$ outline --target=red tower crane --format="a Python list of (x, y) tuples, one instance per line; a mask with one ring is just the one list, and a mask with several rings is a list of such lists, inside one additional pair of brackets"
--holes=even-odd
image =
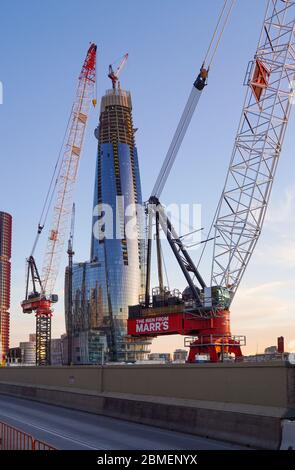
[[(214, 240), (211, 280), (208, 286), (200, 273), (198, 264), (194, 263), (181, 236), (176, 233), (159, 200), (160, 196), (205, 84), (202, 80), (202, 70), (196, 81), (176, 131), (147, 206), (148, 224), (147, 273), (145, 298), (137, 305), (129, 307), (128, 334), (132, 336), (154, 336), (171, 334), (192, 335), (187, 344), (190, 348), (188, 362), (194, 362), (197, 356), (206, 355), (213, 363), (222, 360), (225, 354), (233, 354), (237, 357), (242, 355), (240, 346), (246, 341), (243, 336), (236, 337), (231, 334), (229, 309), (261, 233), (263, 224), (291, 110), (295, 73), (295, 0), (269, 0), (257, 49), (248, 70), (246, 79), (247, 93), (224, 187), (208, 239)], [(171, 292), (163, 287), (159, 231), (161, 227), (189, 286), (181, 295), (176, 291)], [(150, 297), (150, 276), (152, 233), (155, 218), (158, 261), (159, 287), (153, 290)], [(209, 238), (212, 231), (213, 237)]]
[(116, 87), (117, 83), (118, 83), (118, 87), (120, 88), (119, 76), (121, 73), (127, 61), (128, 57), (128, 53), (126, 53), (122, 58), (116, 70), (114, 72), (113, 67), (114, 64), (110, 64), (109, 67), (108, 77), (110, 78), (112, 82), (112, 86), (115, 91)]
[[(95, 106), (96, 102), (94, 94), (96, 79), (96, 54), (97, 46), (92, 43), (89, 48), (79, 76), (77, 90), (64, 140), (46, 198), (38, 227), (38, 231), (31, 255), (27, 260), (26, 298), (21, 304), (23, 313), (36, 313), (36, 365), (50, 365), (51, 320), (53, 311), (52, 304), (58, 301), (58, 296), (53, 293), (65, 240), (66, 231), (71, 214), (72, 204), (72, 196), (77, 176), (78, 167), (83, 147), (86, 126), (90, 109), (91, 103)], [(36, 245), (45, 223), (52, 201), (53, 203), (53, 214), (48, 236), (47, 245), (44, 258), (42, 276), (39, 272), (34, 256)]]

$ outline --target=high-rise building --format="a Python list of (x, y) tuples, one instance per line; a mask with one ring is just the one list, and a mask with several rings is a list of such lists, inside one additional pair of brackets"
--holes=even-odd
[(9, 352), (8, 350), (6, 361), (8, 365), (20, 365), (21, 363), (22, 356), (20, 347), (16, 347), (12, 348), (9, 348)]
[(284, 353), (284, 338), (285, 337), (281, 336), (277, 338), (277, 349), (278, 353)]
[(18, 343), (21, 350), (21, 363), (24, 365), (29, 365), (33, 366), (36, 365), (36, 342), (34, 341), (29, 341)]
[(53, 338), (55, 339), (51, 339), (51, 346), (50, 350), (51, 358), (50, 364), (53, 365), (62, 365), (63, 363), (63, 342), (62, 338)]
[(10, 300), (11, 269), (11, 265), (10, 261), (11, 255), (12, 227), (12, 218), (10, 214), (4, 212), (0, 212), (0, 365), (4, 361), (9, 349), (9, 332), (10, 320), (9, 316)]
[[(144, 282), (143, 260), (144, 252), (144, 244), (142, 234), (142, 219), (140, 207), (142, 203), (141, 187), (137, 151), (135, 144), (132, 116), (132, 106), (130, 93), (119, 88), (106, 91), (101, 101), (99, 124), (94, 134), (98, 140), (98, 149), (94, 193), (90, 262), (74, 264), (73, 273), (73, 354), (76, 363), (97, 363), (103, 360), (126, 361), (146, 358), (148, 343), (145, 339), (137, 341), (127, 337), (128, 305), (138, 304), (138, 297), (143, 292)], [(132, 219), (134, 230), (131, 237), (127, 228)], [(68, 306), (66, 301), (66, 323), (68, 332)], [(66, 270), (66, 300), (68, 278)]]

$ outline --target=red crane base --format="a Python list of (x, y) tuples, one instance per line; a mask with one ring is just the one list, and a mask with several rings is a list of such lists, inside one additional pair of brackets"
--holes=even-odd
[(143, 309), (140, 315), (128, 319), (128, 335), (135, 337), (145, 336), (146, 337), (153, 337), (177, 334), (194, 336), (191, 338), (186, 338), (185, 346), (191, 347), (190, 349), (187, 362), (198, 362), (198, 355), (208, 355), (210, 362), (217, 362), (222, 361), (226, 354), (234, 354), (236, 359), (242, 357), (241, 346), (245, 344), (245, 336), (232, 336), (230, 330), (230, 314), (229, 310), (220, 310), (217, 312), (212, 312), (211, 316), (203, 317), (199, 316), (195, 313), (181, 311), (175, 312), (169, 312), (169, 307), (163, 308), (153, 308)]
[(198, 356), (205, 356), (205, 355), (209, 357), (210, 362), (219, 362), (223, 360), (226, 355), (231, 354), (235, 354), (235, 359), (242, 358), (241, 344), (241, 340), (236, 340), (235, 337), (230, 336), (224, 337), (217, 337), (199, 336), (197, 340), (190, 343), (190, 349), (188, 357), (187, 362), (190, 363), (198, 362)]

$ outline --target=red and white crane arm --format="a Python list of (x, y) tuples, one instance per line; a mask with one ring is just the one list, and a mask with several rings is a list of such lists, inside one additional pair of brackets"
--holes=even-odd
[(77, 90), (63, 146), (62, 157), (57, 178), (56, 193), (56, 199), (53, 206), (53, 216), (49, 231), (47, 246), (43, 263), (42, 278), (43, 293), (47, 295), (52, 294), (58, 272), (64, 244), (66, 232), (68, 225), (72, 208), (72, 195), (77, 176), (78, 167), (80, 159), (90, 107), (93, 100), (96, 78), (96, 52), (97, 46), (91, 43), (79, 77)]
[(116, 88), (116, 84), (118, 81), (118, 87), (119, 85), (119, 77), (128, 59), (129, 54), (127, 52), (123, 57), (118, 66), (115, 72), (113, 69), (113, 65), (111, 63), (109, 66), (109, 70), (108, 77), (111, 79), (113, 88), (114, 89)]

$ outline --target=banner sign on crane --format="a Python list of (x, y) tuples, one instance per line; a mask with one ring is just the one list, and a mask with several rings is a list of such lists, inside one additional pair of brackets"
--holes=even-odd
[(128, 321), (128, 334), (137, 336), (138, 335), (153, 335), (153, 333), (156, 335), (160, 333), (163, 334), (169, 334), (178, 333), (182, 330), (182, 326), (183, 314), (181, 313), (179, 314), (172, 314), (153, 317), (149, 317), (130, 319)]

